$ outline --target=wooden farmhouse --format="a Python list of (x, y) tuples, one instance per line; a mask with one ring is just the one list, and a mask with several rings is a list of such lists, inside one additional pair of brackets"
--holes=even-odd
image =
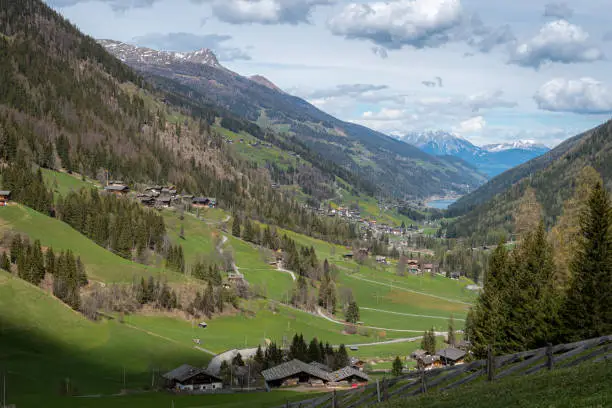
[(185, 364), (161, 376), (167, 381), (167, 388), (178, 391), (187, 391), (191, 392), (196, 391), (210, 391), (221, 390), (223, 387), (222, 379), (210, 373), (204, 369), (191, 366), (187, 364)]
[(264, 371), (262, 373), (268, 388), (287, 387), (302, 385), (317, 386), (340, 386), (361, 385), (367, 383), (369, 380), (368, 376), (362, 372), (352, 367), (348, 367), (332, 372), (327, 371), (327, 367), (318, 363), (308, 364), (296, 359), (290, 361)]
[(109, 185), (104, 188), (106, 192), (121, 196), (121, 195), (125, 195), (131, 190), (126, 185), (120, 184), (112, 184), (114, 185)]
[(450, 347), (439, 351), (435, 355), (439, 357), (442, 364), (446, 365), (450, 365), (463, 364), (464, 360), (467, 353), (464, 351), (454, 347)]
[(2, 190), (1, 192), (0, 190), (0, 206), (7, 206), (11, 199), (11, 191), (6, 190)]

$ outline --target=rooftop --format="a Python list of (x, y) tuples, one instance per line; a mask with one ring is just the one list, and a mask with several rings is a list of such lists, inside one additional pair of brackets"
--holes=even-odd
[(217, 380), (221, 381), (221, 378), (214, 375), (202, 368), (194, 367), (188, 364), (184, 364), (179, 367), (167, 373), (163, 374), (162, 378), (163, 377), (169, 380), (174, 380), (178, 382), (182, 382), (187, 380), (195, 376), (203, 373)]
[(444, 358), (448, 360), (456, 361), (461, 359), (461, 358), (465, 357), (466, 353), (465, 351), (453, 347), (449, 347), (449, 348), (444, 349), (437, 352), (436, 355), (442, 358)]

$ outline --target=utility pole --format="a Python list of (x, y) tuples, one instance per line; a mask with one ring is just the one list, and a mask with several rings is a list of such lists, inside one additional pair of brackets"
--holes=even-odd
[(6, 401), (6, 395), (7, 391), (6, 386), (6, 370), (3, 376), (3, 403), (2, 407), (4, 408), (7, 406)]

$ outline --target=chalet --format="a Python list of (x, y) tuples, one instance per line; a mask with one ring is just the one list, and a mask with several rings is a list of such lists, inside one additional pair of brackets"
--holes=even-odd
[(424, 350), (420, 349), (417, 349), (410, 354), (410, 356), (412, 359), (417, 360), (429, 354), (428, 353), (428, 352)]
[(296, 386), (302, 384), (315, 384), (322, 383), (327, 384), (330, 380), (329, 373), (319, 368), (296, 359), (285, 363), (272, 368), (262, 371), (262, 375), (268, 388)]
[(322, 385), (337, 386), (360, 385), (368, 382), (369, 378), (366, 374), (354, 368), (349, 366), (333, 372), (329, 372), (329, 367), (318, 364), (308, 364), (296, 359), (263, 371), (262, 374), (268, 388), (279, 387), (287, 387), (308, 384), (312, 386), (324, 386)]
[(110, 185), (106, 186), (104, 190), (109, 193), (111, 193), (117, 195), (124, 195), (128, 193), (130, 188), (125, 185), (121, 184), (112, 184), (114, 185)]
[(170, 207), (172, 201), (171, 197), (170, 197), (164, 196), (166, 197), (158, 197), (156, 200), (156, 206), (159, 207), (167, 208)]
[(210, 201), (210, 199), (206, 197), (194, 197), (192, 200), (192, 206), (196, 208), (205, 208), (209, 207)]
[(376, 256), (376, 262), (382, 264), (387, 264), (387, 260), (385, 256)]
[(223, 387), (222, 379), (210, 373), (204, 369), (185, 364), (161, 376), (166, 380), (167, 388), (178, 391), (208, 391), (221, 390)]
[(434, 265), (432, 264), (425, 264), (423, 267), (423, 272), (426, 273), (430, 273), (434, 272)]
[(438, 355), (431, 355), (427, 354), (417, 358), (417, 368), (424, 370), (430, 370), (434, 368), (440, 367), (443, 365), (441, 360)]
[(365, 362), (357, 358), (353, 357), (351, 358), (350, 359), (350, 367), (360, 371), (364, 371), (365, 366)]
[(0, 206), (7, 206), (11, 199), (11, 191), (6, 190), (2, 190), (1, 192), (0, 190)]
[(436, 354), (444, 365), (454, 365), (463, 363), (466, 355), (466, 352), (457, 348), (451, 347), (438, 351)]
[(354, 253), (346, 253), (348, 254), (344, 254), (343, 257), (345, 259), (352, 259), (354, 255), (352, 254)]
[(328, 385), (334, 386), (353, 385), (351, 384), (362, 385), (367, 384), (369, 377), (364, 373), (358, 369), (348, 366), (343, 368), (329, 374), (330, 380), (330, 384)]

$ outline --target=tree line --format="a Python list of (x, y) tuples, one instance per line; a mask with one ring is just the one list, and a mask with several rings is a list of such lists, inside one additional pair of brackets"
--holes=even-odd
[(510, 353), (521, 350), (541, 347), (549, 343), (571, 342), (612, 333), (612, 215), (612, 206), (608, 192), (604, 188), (599, 175), (587, 168), (583, 173), (573, 198), (567, 201), (559, 224), (548, 235), (536, 204), (530, 197), (519, 209), (516, 228), (521, 234), (521, 240), (517, 247), (510, 252), (501, 242), (491, 257), (482, 294), (468, 315), (466, 330), (478, 356), (484, 356), (487, 344), (491, 344), (498, 353)]
[(11, 238), (9, 256), (5, 250), (0, 257), (0, 267), (10, 272), (14, 270), (19, 278), (39, 287), (48, 275), (52, 280), (52, 292), (59, 299), (74, 309), (79, 310), (81, 306), (80, 288), (88, 284), (87, 274), (84, 265), (79, 257), (74, 255), (71, 250), (63, 251), (56, 255), (50, 246), (43, 254), (40, 240), (35, 240), (32, 244), (28, 238), (17, 234)]

